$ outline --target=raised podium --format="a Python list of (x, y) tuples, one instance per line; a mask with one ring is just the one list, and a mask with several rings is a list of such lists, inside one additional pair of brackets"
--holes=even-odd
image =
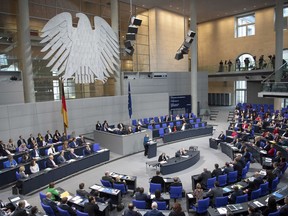
[(148, 142), (149, 146), (148, 151), (148, 158), (151, 158), (156, 157), (157, 153), (157, 142), (156, 142), (152, 140)]

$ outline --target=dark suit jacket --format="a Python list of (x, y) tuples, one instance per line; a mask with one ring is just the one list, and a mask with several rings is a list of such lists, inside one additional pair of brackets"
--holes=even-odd
[(236, 201), (236, 197), (242, 195), (243, 195), (243, 194), (242, 190), (238, 190), (237, 193), (235, 190), (231, 195), (230, 200), (233, 205)]
[(197, 180), (200, 181), (202, 188), (205, 189), (207, 188), (207, 180), (212, 177), (212, 175), (210, 171), (205, 171), (207, 172), (202, 172), (198, 178)]
[(143, 215), (146, 216), (164, 216), (164, 214), (160, 211), (156, 209), (152, 209), (154, 210), (148, 211)]
[(28, 216), (28, 215), (25, 209), (24, 209), (17, 207), (13, 213), (12, 215), (15, 216)]
[(33, 137), (29, 137), (27, 141), (29, 146), (30, 145), (32, 144), (32, 140), (36, 140), (35, 141), (37, 140)]
[(84, 212), (88, 213), (89, 216), (95, 216), (100, 215), (99, 206), (97, 204), (89, 203), (90, 202), (84, 204)]
[(284, 216), (288, 215), (288, 204), (284, 205), (280, 210), (280, 216)]
[(39, 158), (40, 156), (40, 154), (38, 148), (37, 150), (33, 149), (31, 152), (31, 156), (35, 158), (36, 156), (36, 150), (38, 153)]
[(89, 197), (91, 194), (86, 191), (87, 190), (81, 189), (77, 189), (76, 192), (76, 194), (82, 197)]
[(59, 214), (57, 213), (59, 212), (57, 208), (57, 204), (53, 201), (47, 198), (45, 198), (42, 200), (43, 204), (47, 205), (51, 207), (55, 214)]
[(215, 187), (211, 189), (207, 194), (208, 196), (212, 196), (212, 202), (214, 205), (215, 201), (215, 198), (218, 197), (222, 197), (223, 195), (223, 191), (221, 187)]
[(148, 197), (149, 196), (145, 193), (136, 192), (135, 195), (135, 199), (138, 200), (147, 201)]
[(18, 148), (22, 143), (22, 142), (26, 144), (26, 140), (24, 139), (23, 138), (21, 142), (20, 138), (17, 142)]
[(161, 184), (163, 188), (165, 182), (164, 181), (163, 177), (159, 176), (153, 176), (150, 182), (152, 183)]
[[(46, 134), (45, 137), (45, 141), (48, 142), (50, 141), (48, 140), (53, 138), (52, 134), (48, 134), (50, 135)], [(50, 136), (50, 137), (49, 138), (49, 136)]]
[(69, 212), (70, 216), (76, 216), (77, 215), (75, 211), (69, 206), (66, 204), (60, 204), (59, 207), (60, 208), (64, 210), (67, 210)]
[(49, 168), (54, 168), (54, 165), (50, 159), (48, 158), (46, 161), (46, 167)]
[(109, 181), (112, 185), (114, 182), (113, 178), (109, 176), (103, 176), (102, 179), (103, 180)]
[(127, 209), (126, 209), (123, 214), (123, 216), (140, 216), (142, 215), (138, 212), (133, 210)]
[(218, 176), (223, 174), (222, 170), (220, 169), (222, 168), (217, 168), (219, 169), (214, 169), (212, 172), (212, 177), (218, 177)]

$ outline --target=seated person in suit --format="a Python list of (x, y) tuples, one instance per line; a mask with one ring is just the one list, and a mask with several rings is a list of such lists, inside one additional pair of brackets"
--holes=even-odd
[(29, 150), (26, 145), (26, 143), (23, 143), (19, 146), (18, 151), (20, 152), (29, 151)]
[(162, 188), (164, 187), (164, 183), (165, 183), (163, 178), (164, 177), (160, 176), (160, 172), (158, 169), (156, 172), (156, 175), (152, 177), (151, 181), (149, 182), (152, 183), (161, 184)]
[(276, 200), (274, 196), (270, 196), (268, 199), (268, 204), (266, 208), (262, 211), (263, 216), (267, 216), (271, 213), (273, 213), (277, 211), (278, 210), (277, 208), (277, 204)]
[(55, 215), (59, 215), (59, 212), (57, 208), (57, 204), (53, 199), (52, 201), (52, 196), (51, 192), (47, 192), (46, 195), (46, 197), (42, 200), (43, 204), (50, 206), (55, 214)]
[(28, 214), (25, 208), (25, 200), (20, 200), (18, 204), (18, 205), (15, 210), (11, 215), (16, 216), (28, 216)]
[(121, 184), (125, 185), (126, 189), (127, 192), (127, 185), (125, 180), (122, 181), (120, 177), (118, 176), (117, 176), (113, 184), (113, 185), (117, 184)]
[(80, 183), (79, 185), (79, 189), (76, 190), (76, 194), (82, 197), (88, 198), (90, 195), (91, 194), (84, 189), (85, 185), (84, 183)]
[(53, 143), (56, 143), (62, 140), (59, 139), (61, 139), (61, 135), (57, 129), (54, 134), (52, 139)]
[(186, 150), (183, 148), (182, 148), (175, 153), (175, 157), (177, 157), (186, 156), (187, 154), (187, 150)]
[(126, 132), (128, 134), (132, 134), (133, 132), (132, 128), (133, 127), (129, 126)]
[(80, 135), (78, 139), (76, 139), (76, 142), (78, 146), (82, 146), (86, 144), (86, 141), (83, 135), (81, 135), (81, 137)]
[(62, 164), (66, 162), (66, 160), (64, 156), (65, 151), (63, 149), (60, 153), (60, 154), (57, 158), (57, 160), (58, 164)]
[(219, 164), (216, 163), (214, 166), (215, 168), (212, 172), (212, 177), (217, 177), (218, 179), (218, 176), (223, 174), (222, 170), (221, 169), (220, 167), (219, 169)]
[(148, 196), (145, 192), (144, 194), (144, 188), (142, 187), (141, 186), (135, 194), (135, 200), (139, 200), (146, 201), (148, 200)]
[(110, 176), (110, 172), (108, 171), (106, 171), (104, 175), (103, 177), (102, 175), (102, 180), (105, 180), (110, 182), (113, 187), (114, 179)]
[(56, 201), (54, 200), (59, 200), (60, 196), (59, 198), (59, 192), (56, 188), (55, 190), (55, 184), (56, 183), (52, 182), (50, 183), (49, 183), (48, 187), (47, 192), (50, 192), (51, 194), (51, 200)]
[(274, 156), (276, 153), (276, 149), (274, 148), (274, 144), (271, 143), (270, 145), (270, 149), (271, 150), (267, 151), (267, 155), (270, 157), (274, 157)]
[(223, 141), (225, 140), (225, 135), (223, 131), (222, 130), (218, 137), (218, 140)]
[(68, 150), (69, 146), (68, 141), (66, 139), (63, 143), (62, 148), (64, 150)]
[(60, 208), (64, 210), (69, 211), (67, 212), (71, 215), (69, 216), (75, 216), (77, 215), (75, 210), (71, 209), (73, 208), (71, 207), (67, 204), (68, 200), (68, 199), (67, 197), (63, 197), (61, 200), (59, 207)]
[(15, 167), (18, 165), (16, 161), (17, 160), (14, 160), (13, 156), (10, 154), (7, 156), (8, 161), (7, 165), (8, 163), (8, 168)]
[(37, 138), (36, 136), (36, 141), (39, 147), (45, 146), (46, 144), (46, 142), (45, 142), (43, 137), (40, 132), (39, 134), (38, 132)]
[(22, 143), (25, 143), (26, 145), (26, 141), (22, 136), (21, 134), (19, 137), (19, 140), (17, 142), (18, 147), (20, 147)]
[(229, 172), (233, 172), (234, 170), (232, 164), (231, 164), (227, 162), (225, 163), (225, 167), (223, 171), (224, 174), (228, 174)]
[(96, 202), (95, 197), (91, 196), (89, 196), (88, 200), (89, 201), (85, 203), (84, 206), (84, 212), (89, 214), (87, 215), (89, 216), (96, 216), (101, 215), (101, 212), (99, 211), (99, 207)]
[(52, 144), (48, 150), (47, 153), (47, 155), (54, 154), (56, 153), (56, 151), (53, 144)]
[(280, 209), (280, 216), (284, 216), (288, 215), (288, 196), (286, 196), (284, 200), (285, 205), (283, 205)]
[(170, 185), (171, 186), (182, 186), (182, 184), (179, 178), (180, 177), (175, 177), (174, 176), (173, 181)]
[(56, 168), (59, 166), (57, 165), (56, 164), (54, 161), (54, 157), (53, 154), (50, 154), (47, 160), (46, 161), (46, 167), (49, 168)]
[(35, 159), (40, 157), (40, 153), (37, 145), (35, 145), (33, 151), (32, 149), (31, 154), (32, 158), (36, 158)]
[(128, 209), (124, 210), (123, 215), (124, 216), (142, 216), (140, 212), (139, 214), (139, 212), (134, 210), (134, 205), (131, 203), (128, 204)]
[(281, 157), (280, 162), (279, 161), (278, 166), (282, 173), (284, 172), (284, 169), (286, 165), (286, 158), (285, 157)]
[(74, 154), (74, 150), (72, 147), (69, 151), (68, 158), (71, 159), (76, 159), (80, 157), (81, 156), (78, 156), (75, 152)]
[(135, 130), (135, 132), (141, 132), (142, 129), (140, 124), (138, 124)]
[(0, 156), (8, 156), (6, 155), (10, 154), (9, 150), (7, 150), (5, 145), (1, 139), (0, 142)]
[(158, 162), (167, 161), (169, 158), (169, 156), (165, 155), (167, 154), (163, 152), (158, 158)]
[(98, 121), (97, 120), (96, 126), (96, 130), (101, 130), (102, 128), (101, 123)]
[(238, 186), (234, 186), (233, 191), (234, 192), (230, 195), (229, 200), (230, 203), (235, 204), (236, 202), (236, 197), (242, 195), (243, 195), (243, 193), (241, 189), (240, 191)]
[(29, 175), (25, 173), (25, 167), (24, 166), (20, 166), (19, 169), (20, 180), (21, 179), (25, 179), (29, 177)]
[(160, 190), (156, 190), (154, 195), (155, 195), (153, 199), (151, 200), (154, 201), (163, 201), (164, 199), (161, 194), (161, 191)]
[(76, 138), (74, 138), (76, 137), (72, 138), (72, 140), (69, 144), (70, 148), (76, 148), (78, 146), (76, 142)]
[(30, 145), (30, 147), (32, 150), (36, 142), (35, 136), (34, 138), (33, 134), (30, 134), (30, 136), (27, 141), (29, 143), (27, 143), (29, 147)]
[(10, 138), (6, 146), (6, 149), (12, 153), (15, 153), (16, 151), (16, 147), (12, 139)]
[(165, 131), (167, 133), (172, 133), (172, 130), (170, 125), (169, 123)]
[(85, 156), (90, 155), (92, 152), (90, 147), (87, 143), (85, 146), (84, 153)]
[(218, 197), (223, 197), (223, 191), (221, 187), (219, 187), (219, 182), (217, 181), (215, 181), (214, 186), (214, 188), (212, 188), (208, 191), (207, 196), (211, 196), (212, 198), (212, 205), (215, 205), (215, 198)]
[(198, 176), (197, 181), (200, 182), (201, 185), (204, 190), (207, 189), (207, 180), (212, 177), (212, 175), (210, 171), (208, 170), (206, 169), (208, 168), (204, 168), (202, 173)]
[(158, 204), (155, 202), (153, 202), (151, 206), (152, 210), (147, 211), (144, 215), (145, 216), (164, 216), (164, 214), (160, 211), (156, 208), (158, 208)]
[(274, 162), (273, 164), (273, 168), (272, 173), (279, 178), (280, 178), (280, 177), (282, 173), (279, 167), (277, 162)]
[(53, 136), (52, 135), (48, 129), (47, 132), (45, 136), (45, 139), (46, 143), (51, 143), (52, 141)]

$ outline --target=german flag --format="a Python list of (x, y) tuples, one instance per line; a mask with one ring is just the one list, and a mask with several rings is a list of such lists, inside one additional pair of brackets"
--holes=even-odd
[(61, 81), (62, 93), (62, 107), (61, 112), (63, 116), (63, 121), (65, 129), (66, 128), (68, 128), (68, 116), (66, 104), (65, 94), (64, 89), (64, 85), (63, 81)]

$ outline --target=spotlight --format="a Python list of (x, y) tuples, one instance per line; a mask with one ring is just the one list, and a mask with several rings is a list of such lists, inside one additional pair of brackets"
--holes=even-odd
[(183, 59), (183, 53), (181, 52), (177, 52), (175, 56), (175, 59), (178, 60)]
[(180, 52), (183, 54), (188, 54), (189, 52), (189, 47), (187, 47), (184, 45), (180, 48)]
[(127, 48), (133, 47), (133, 42), (131, 40), (128, 40), (124, 41), (124, 45), (126, 49)]
[(188, 38), (189, 37), (195, 38), (194, 37), (196, 34), (194, 31), (190, 30), (189, 30), (187, 34)]
[(136, 34), (130, 33), (126, 33), (126, 40), (136, 40)]
[(193, 42), (193, 38), (188, 36), (187, 38), (186, 36), (185, 42), (191, 44)]
[(137, 18), (134, 16), (131, 18), (131, 24), (137, 26), (141, 26), (142, 22), (142, 20)]
[(128, 33), (132, 33), (137, 34), (138, 32), (138, 28), (136, 26), (130, 25), (128, 27)]

